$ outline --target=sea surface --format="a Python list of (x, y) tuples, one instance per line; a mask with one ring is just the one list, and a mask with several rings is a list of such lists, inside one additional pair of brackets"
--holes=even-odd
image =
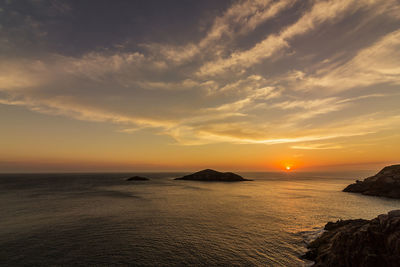
[(370, 219), (394, 209), (400, 209), (400, 200), (381, 198), (341, 192), (346, 185), (374, 173), (349, 172), (345, 173), (240, 173), (246, 178), (255, 180), (235, 183), (213, 182), (173, 181), (184, 173), (153, 173), (139, 174), (149, 177), (151, 181), (124, 181), (129, 177), (140, 173), (95, 174), (0, 174), (0, 266), (99, 266), (122, 265), (157, 266), (230, 266), (234, 265), (249, 266), (308, 266), (298, 257), (306, 251), (305, 246), (319, 233), (326, 222), (340, 219), (361, 218)]

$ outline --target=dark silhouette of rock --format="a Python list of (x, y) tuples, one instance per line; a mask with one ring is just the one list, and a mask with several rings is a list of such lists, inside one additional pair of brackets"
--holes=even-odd
[(400, 210), (395, 210), (385, 214), (380, 215), (376, 218), (371, 220), (356, 219), (358, 220), (340, 220), (335, 223), (331, 222), (325, 225), (325, 232), (308, 246), (309, 250), (302, 258), (314, 261), (316, 267), (323, 266), (349, 266), (368, 267), (379, 266), (398, 267), (400, 264)]
[(343, 191), (346, 192), (350, 192), (361, 193), (365, 195), (381, 196), (393, 198), (400, 198), (400, 165), (391, 165), (393, 166), (388, 166), (382, 169), (380, 172), (373, 176), (365, 179), (362, 181), (357, 180), (356, 183), (348, 185)]
[(239, 175), (235, 174), (231, 172), (224, 172), (226, 173), (216, 171), (211, 169), (206, 169), (192, 174), (183, 176), (184, 177), (177, 178), (174, 180), (186, 180), (207, 181), (220, 181), (227, 182), (246, 181), (251, 181), (247, 179), (245, 179)]
[(135, 176), (131, 177), (125, 180), (128, 181), (145, 181), (149, 180), (149, 178), (138, 176)]

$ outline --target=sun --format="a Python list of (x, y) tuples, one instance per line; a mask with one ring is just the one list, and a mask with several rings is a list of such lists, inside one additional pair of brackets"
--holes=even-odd
[(285, 168), (288, 172), (291, 168), (291, 166), (286, 166)]

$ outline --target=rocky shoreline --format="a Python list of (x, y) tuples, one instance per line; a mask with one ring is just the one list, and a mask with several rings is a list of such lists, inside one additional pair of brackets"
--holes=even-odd
[(363, 266), (367, 267), (378, 266), (398, 267), (400, 262), (400, 210), (394, 210), (387, 214), (383, 214), (371, 220), (355, 219), (357, 220), (340, 220), (334, 223), (330, 222), (325, 225), (325, 232), (319, 237), (308, 245), (309, 251), (301, 257), (315, 262), (313, 266)]
[(392, 198), (400, 198), (400, 165), (392, 165), (384, 168), (379, 172), (375, 175), (365, 179), (362, 181), (357, 180), (356, 183), (351, 184), (342, 191), (349, 192), (360, 193), (365, 195), (380, 196)]

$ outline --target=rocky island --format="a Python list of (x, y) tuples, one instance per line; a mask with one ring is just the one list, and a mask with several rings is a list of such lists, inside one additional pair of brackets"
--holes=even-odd
[(362, 181), (355, 181), (357, 182), (346, 187), (343, 191), (346, 192), (350, 192), (361, 193), (365, 195), (381, 196), (393, 198), (400, 198), (400, 165), (391, 165), (393, 166), (388, 166), (382, 169), (380, 172), (373, 176), (365, 179)]
[(134, 177), (131, 177), (125, 180), (128, 181), (146, 181), (150, 179), (146, 177), (136, 176), (132, 176)]
[(361, 267), (386, 266), (399, 266), (400, 260), (400, 210), (395, 210), (385, 214), (380, 215), (376, 218), (371, 220), (356, 219), (358, 220), (340, 220), (335, 223), (331, 222), (325, 225), (325, 232), (308, 246), (309, 251), (302, 258), (314, 261), (314, 266), (357, 266)]
[(247, 181), (251, 181), (251, 180), (246, 179), (239, 175), (231, 172), (220, 172), (210, 169), (206, 169), (192, 174), (183, 176), (184, 177), (177, 178), (174, 180), (186, 180), (207, 181), (217, 181), (228, 182)]

